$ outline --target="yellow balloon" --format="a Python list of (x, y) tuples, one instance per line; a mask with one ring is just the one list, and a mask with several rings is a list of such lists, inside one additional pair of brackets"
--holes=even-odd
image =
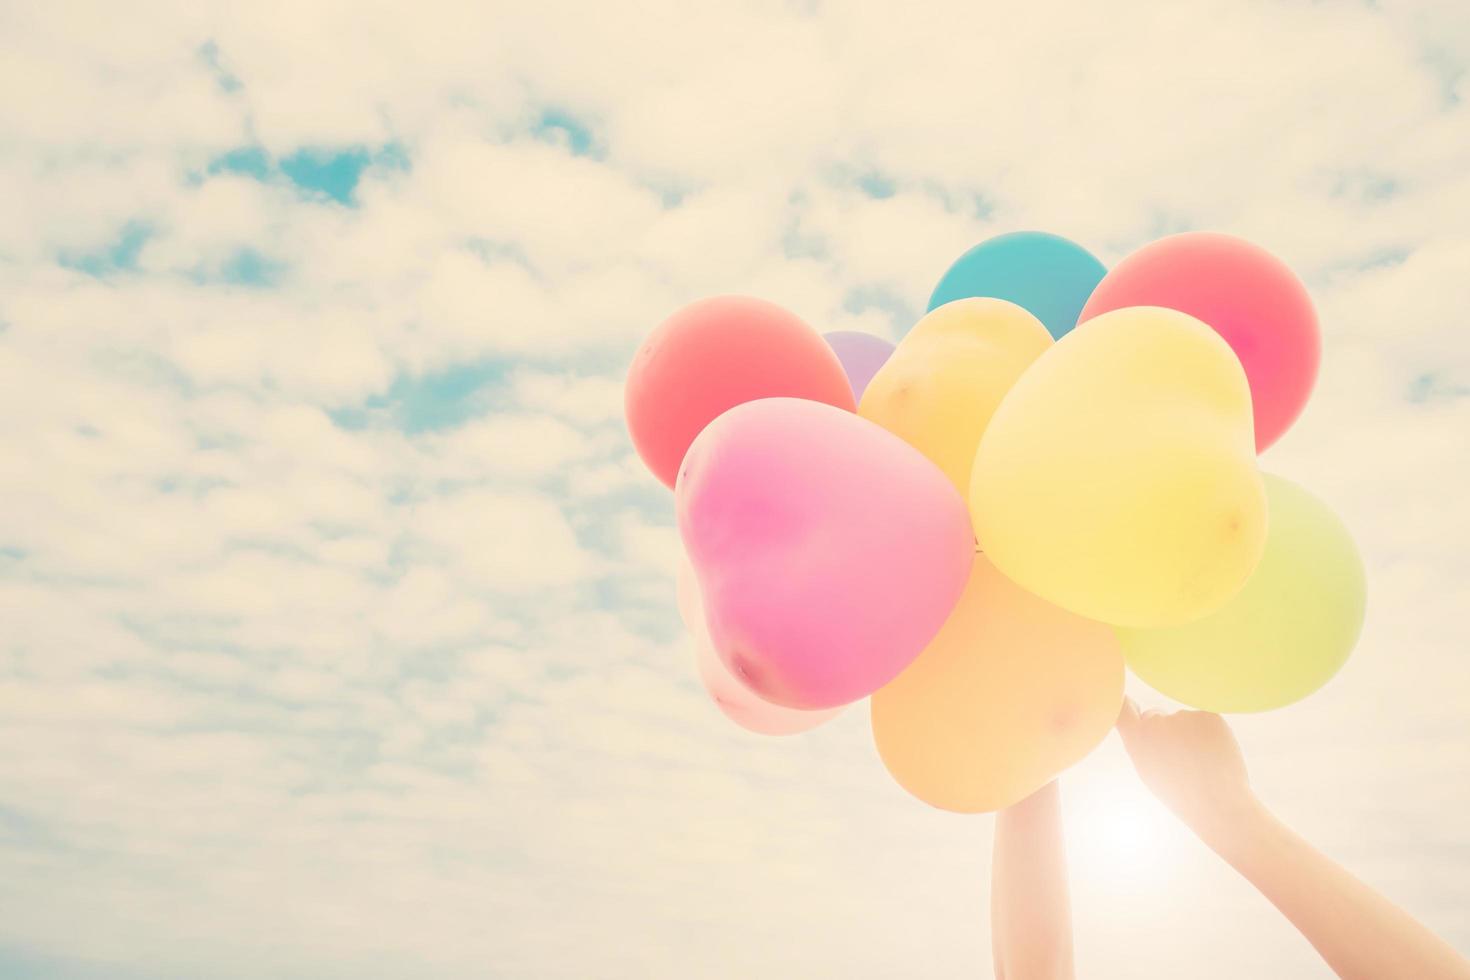
[(907, 791), (935, 807), (958, 812), (986, 812), (1002, 808), (1025, 798), (1091, 751), (1107, 734), (1117, 718), (1123, 697), (1124, 665), (1117, 638), (1108, 626), (1068, 613), (1023, 590), (999, 573), (983, 556), (977, 554), (967, 587), (951, 616), (924, 652), (897, 678), (871, 696), (871, 719), (875, 743), (886, 768)]
[(1240, 590), (1260, 559), (1266, 536), (1266, 496), (1256, 464), (1251, 401), (1246, 377), (1233, 351), (1214, 330), (1184, 313), (1156, 307), (1134, 307), (1103, 314), (1077, 327), (1041, 356), (1013, 387), (990, 421), (975, 458), (969, 497), (978, 544), (1005, 574), (1035, 594), (1080, 615), (1121, 626), (1148, 628), (1188, 623), (1219, 608)]
[(1281, 477), (1265, 476), (1271, 522), (1263, 558), (1243, 589), (1221, 609), (1198, 621), (1164, 630), (1118, 630), (1128, 664), (1141, 679), (1162, 693), (1185, 704), (1214, 712), (1253, 712), (1273, 709), (1298, 701), (1321, 687), (1339, 671), (1356, 643), (1364, 617), (1367, 587), (1362, 562), (1349, 532), (1331, 510), (1306, 491)]
[(947, 303), (926, 314), (904, 338), (869, 383), (859, 406), (859, 414), (903, 438), (942, 469), (964, 497), (968, 489), (976, 448), (990, 418), (1013, 383), (1053, 341), (1045, 326), (1024, 308), (1001, 299), (970, 298)]

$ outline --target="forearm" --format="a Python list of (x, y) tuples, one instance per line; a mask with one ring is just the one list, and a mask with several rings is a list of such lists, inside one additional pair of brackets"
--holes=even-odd
[(997, 814), (992, 869), (992, 937), (996, 975), (1005, 980), (1068, 980), (1074, 976), (1072, 936), (1059, 796), (1054, 782), (1028, 799)]
[(1253, 799), (1212, 822), (1197, 827), (1201, 837), (1270, 900), (1311, 943), (1342, 980), (1470, 980), (1470, 962), (1396, 906), (1307, 843)]

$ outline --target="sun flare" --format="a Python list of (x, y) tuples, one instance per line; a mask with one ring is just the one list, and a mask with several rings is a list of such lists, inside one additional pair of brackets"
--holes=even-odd
[(1102, 876), (1113, 882), (1154, 881), (1167, 876), (1179, 855), (1179, 828), (1174, 817), (1140, 787), (1093, 784), (1080, 787), (1073, 797), (1067, 824), (1067, 841), (1071, 860), (1079, 874)]

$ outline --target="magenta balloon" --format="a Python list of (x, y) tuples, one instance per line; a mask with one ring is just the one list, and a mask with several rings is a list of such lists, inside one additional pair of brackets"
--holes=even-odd
[(1314, 306), (1303, 284), (1286, 265), (1270, 253), (1246, 241), (1219, 233), (1189, 232), (1164, 237), (1128, 255), (1103, 277), (1084, 307), (1078, 322), (1124, 307), (1157, 306), (1182, 311), (1209, 325), (1229, 343), (1242, 364), (1251, 389), (1257, 452), (1265, 450), (1285, 432), (1304, 408), (1315, 382), (1320, 358), (1319, 328)]
[(720, 660), (709, 638), (693, 569), (686, 558), (681, 564), (678, 581), (679, 609), (694, 642), (696, 671), (707, 693), (721, 713), (738, 726), (754, 733), (766, 735), (789, 735), (811, 730), (841, 713), (842, 707), (813, 711), (788, 708), (765, 701), (747, 687)]
[(696, 668), (706, 692), (723, 715), (738, 726), (755, 734), (776, 736), (796, 734), (814, 729), (842, 713), (846, 706), (814, 710), (788, 708), (765, 701), (743, 684), (721, 661), (707, 635), (694, 635)]
[(710, 637), (721, 660), (743, 683), (765, 700), (791, 708), (816, 709), (838, 706), (868, 695), (900, 673), (937, 633), (964, 589), (975, 548), (966, 505), (943, 472), (907, 443), (866, 419), (819, 402), (772, 397), (736, 406), (712, 422), (694, 441), (683, 461), (675, 488), (679, 530), (699, 582)]
[(870, 380), (889, 358), (895, 348), (892, 343), (874, 335), (857, 331), (832, 331), (822, 336), (836, 354), (852, 388), (855, 400), (859, 401)]

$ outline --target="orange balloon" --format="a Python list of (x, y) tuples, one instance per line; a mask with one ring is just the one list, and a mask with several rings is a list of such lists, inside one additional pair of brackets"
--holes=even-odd
[(1025, 798), (1089, 753), (1106, 736), (1116, 720), (1123, 699), (1124, 663), (1118, 640), (1109, 626), (1075, 615), (1034, 596), (1007, 579), (981, 554), (976, 555), (964, 594), (937, 636), (906, 670), (870, 698), (873, 735), (882, 761), (897, 781), (914, 796), (941, 809), (967, 813), (995, 811)]

